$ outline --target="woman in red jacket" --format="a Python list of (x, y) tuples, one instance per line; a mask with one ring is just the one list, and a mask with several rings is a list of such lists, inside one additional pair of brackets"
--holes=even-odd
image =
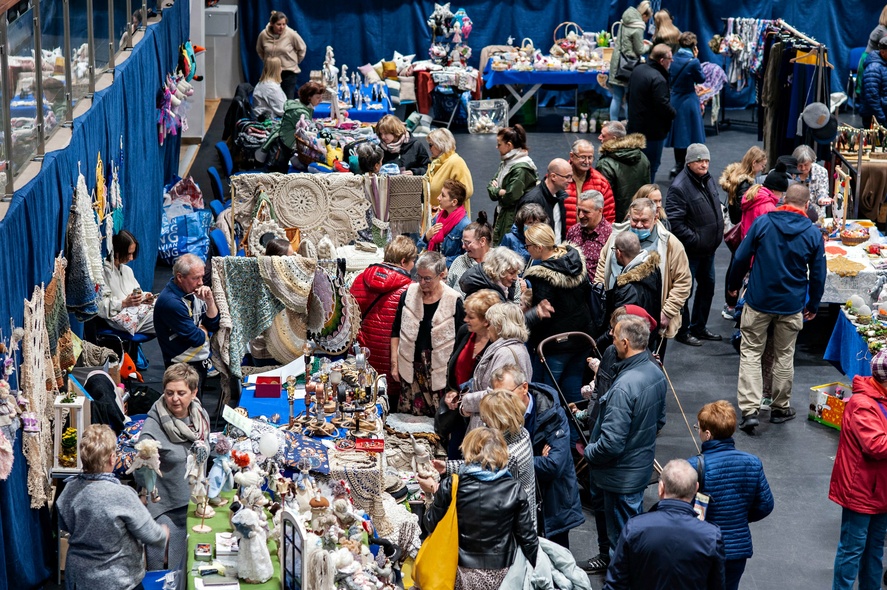
[(855, 376), (853, 383), (853, 393), (845, 408), (839, 442), (830, 485), (829, 498), (843, 507), (840, 537), (834, 565), (833, 590), (851, 590), (858, 576), (860, 590), (872, 590), (881, 588), (882, 564), (885, 537), (887, 533), (887, 421), (887, 351), (881, 351), (871, 361), (872, 377)]
[(401, 295), (411, 283), (410, 273), (417, 257), (416, 245), (407, 236), (397, 236), (385, 247), (383, 264), (372, 264), (354, 279), (350, 291), (359, 304), (361, 312), (361, 329), (358, 335), (358, 343), (370, 350), (369, 362), (378, 372), (386, 375), (388, 383), (388, 394), (392, 409), (396, 408), (400, 394), (400, 380), (391, 376), (390, 343), (392, 328)]

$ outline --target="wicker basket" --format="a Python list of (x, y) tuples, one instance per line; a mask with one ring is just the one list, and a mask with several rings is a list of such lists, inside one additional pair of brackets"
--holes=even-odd
[(857, 246), (869, 240), (870, 236), (855, 238), (841, 236), (841, 241), (843, 245), (848, 246)]
[[(566, 21), (559, 24), (554, 31), (553, 36), (554, 44), (561, 47), (563, 50), (575, 49), (575, 45), (570, 42), (567, 38), (567, 36), (571, 31), (581, 38), (584, 32), (580, 26), (576, 23), (571, 21)], [(564, 27), (563, 36), (559, 38), (558, 34), (562, 27)]]

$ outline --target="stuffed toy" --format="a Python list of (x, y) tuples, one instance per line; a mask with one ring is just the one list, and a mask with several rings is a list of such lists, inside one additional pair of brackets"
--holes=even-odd
[(162, 447), (162, 442), (151, 439), (145, 439), (138, 442), (134, 445), (137, 452), (132, 464), (125, 473), (129, 474), (136, 472), (140, 480), (144, 483), (145, 495), (150, 494), (152, 502), (158, 502), (160, 499), (156, 486), (157, 477), (162, 477), (159, 452)]

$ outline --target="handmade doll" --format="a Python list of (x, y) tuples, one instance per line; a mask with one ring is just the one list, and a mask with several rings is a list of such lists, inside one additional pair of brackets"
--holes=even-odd
[(237, 557), (237, 569), (239, 578), (250, 584), (259, 584), (267, 582), (273, 575), (273, 566), (267, 544), (267, 533), (257, 513), (244, 507), (232, 517), (235, 535), (239, 541), (239, 549)]
[(158, 502), (160, 499), (156, 486), (157, 477), (162, 477), (159, 452), (162, 445), (162, 442), (150, 439), (146, 439), (138, 442), (134, 445), (137, 452), (132, 464), (125, 473), (129, 474), (137, 472), (139, 478), (145, 485), (145, 495), (150, 494), (152, 502)]
[(206, 466), (209, 456), (209, 446), (202, 440), (197, 440), (192, 444), (187, 458), (185, 479), (189, 484), (191, 491), (191, 499), (197, 506), (196, 515), (201, 518), (212, 518), (215, 514), (214, 509), (207, 505), (208, 496), (206, 470)]
[(220, 496), (221, 492), (229, 491), (233, 489), (234, 481), (234, 476), (233, 471), (234, 465), (230, 455), (231, 447), (231, 440), (223, 435), (219, 435), (212, 449), (211, 456), (214, 457), (213, 465), (208, 474), (208, 498), (210, 503), (214, 506), (221, 506), (228, 502)]

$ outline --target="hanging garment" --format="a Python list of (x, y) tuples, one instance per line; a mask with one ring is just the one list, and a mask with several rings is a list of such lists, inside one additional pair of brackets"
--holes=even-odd
[(57, 387), (62, 388), (64, 384), (64, 377), (65, 371), (73, 367), (76, 362), (74, 356), (72, 335), (65, 302), (65, 276), (66, 260), (60, 257), (55, 260), (53, 277), (45, 290), (45, 318), (49, 341), (49, 346)]

